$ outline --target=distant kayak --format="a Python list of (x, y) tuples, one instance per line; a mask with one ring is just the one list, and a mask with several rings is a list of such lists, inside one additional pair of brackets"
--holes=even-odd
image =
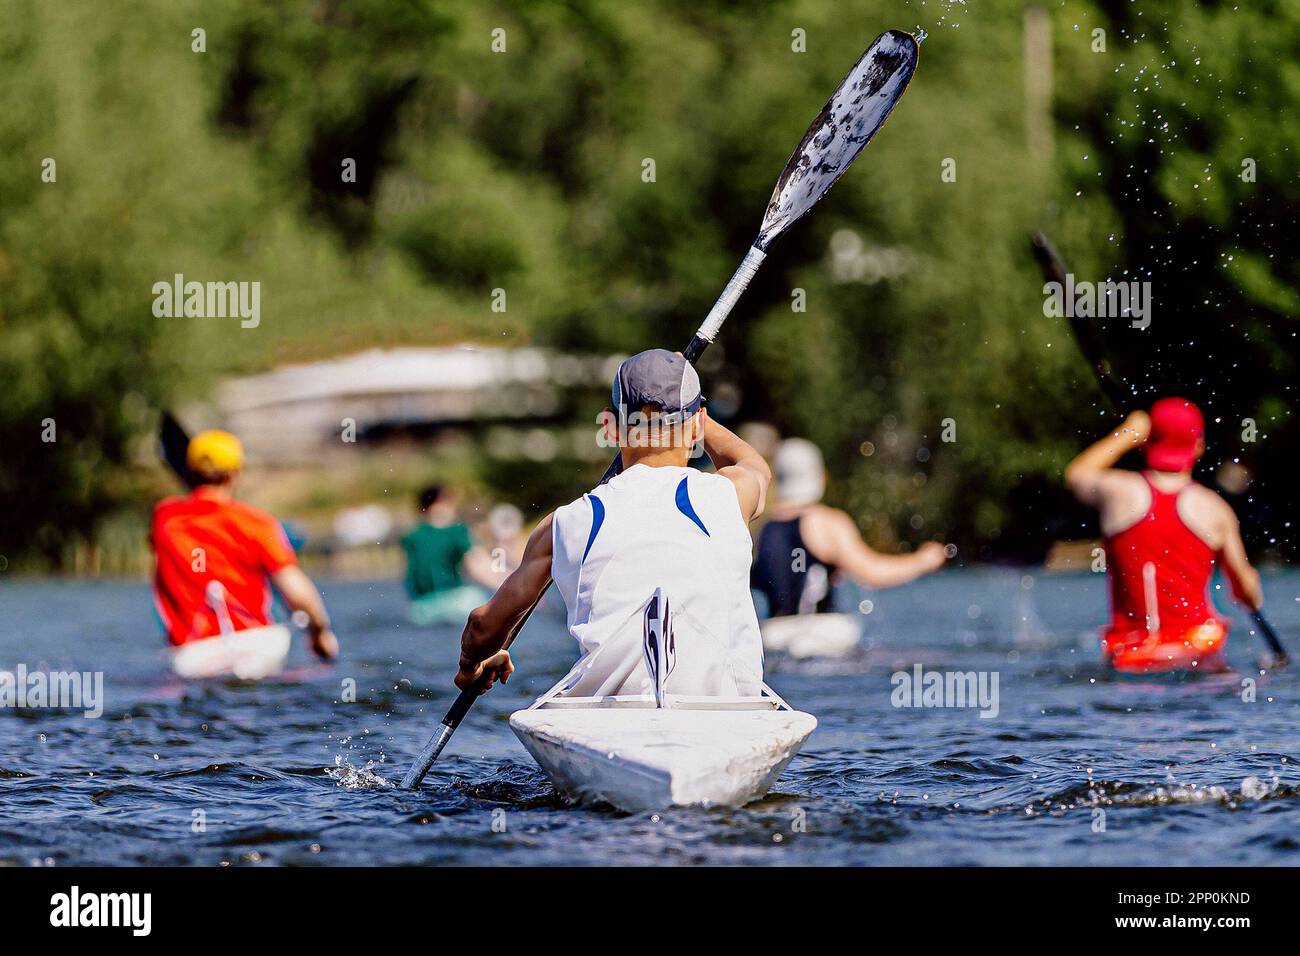
[(1106, 631), (1103, 637), (1104, 654), (1109, 665), (1119, 672), (1139, 674), (1178, 671), (1216, 672), (1228, 669), (1223, 654), (1226, 644), (1227, 628), (1219, 622), (1213, 621), (1198, 625), (1171, 630), (1152, 635), (1143, 630), (1130, 632)]
[(419, 626), (431, 626), (445, 624), (463, 624), (471, 611), (485, 602), (491, 594), (485, 589), (472, 585), (462, 585), (413, 599), (409, 608), (409, 618), (412, 624)]
[(291, 630), (285, 625), (268, 625), (190, 642), (173, 649), (170, 655), (174, 673), (185, 679), (197, 679), (230, 676), (243, 680), (259, 680), (279, 673), (287, 658), (291, 645)]
[(763, 620), (760, 625), (765, 652), (785, 654), (793, 658), (842, 657), (850, 655), (859, 647), (862, 631), (862, 617), (854, 614), (826, 613), (783, 616)]

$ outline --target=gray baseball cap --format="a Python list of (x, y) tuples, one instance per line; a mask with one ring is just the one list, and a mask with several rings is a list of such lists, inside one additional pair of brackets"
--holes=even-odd
[(662, 349), (651, 349), (637, 354), (625, 360), (619, 367), (612, 384), (612, 402), (614, 410), (623, 415), (630, 411), (638, 411), (644, 405), (658, 405), (666, 416), (686, 418), (696, 413), (701, 405), (701, 388), (698, 374), (682, 355)]

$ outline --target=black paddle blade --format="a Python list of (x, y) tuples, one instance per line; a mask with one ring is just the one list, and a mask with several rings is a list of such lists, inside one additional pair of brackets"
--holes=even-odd
[(834, 184), (884, 124), (908, 86), (918, 62), (919, 46), (913, 35), (893, 29), (879, 36), (851, 69), (809, 128), (785, 167), (771, 196), (755, 246), (766, 251), (771, 242), (811, 209)]
[(1276, 633), (1261, 611), (1253, 611), (1252, 617), (1259, 631), (1272, 652), (1273, 658), (1273, 666), (1286, 666), (1289, 662), (1289, 656)]
[[(1127, 414), (1134, 402), (1134, 393), (1122, 383), (1108, 357), (1108, 350), (1101, 332), (1093, 320), (1072, 314), (1068, 320), (1077, 345), (1084, 358), (1092, 368), (1102, 391), (1116, 412)], [(1064, 289), (1067, 285), (1068, 269), (1058, 252), (1045, 234), (1040, 231), (1032, 235), (1032, 249), (1046, 283), (1055, 282)]]
[(1067, 269), (1058, 252), (1044, 233), (1039, 231), (1032, 235), (1032, 246), (1034, 255), (1047, 281), (1054, 281), (1065, 286)]
[(159, 436), (162, 458), (186, 487), (192, 489), (198, 484), (186, 461), (186, 454), (190, 438), (184, 428), (169, 411), (162, 411)]

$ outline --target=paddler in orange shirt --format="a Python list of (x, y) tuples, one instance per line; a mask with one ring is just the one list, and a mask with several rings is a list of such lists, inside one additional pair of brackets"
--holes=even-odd
[(234, 490), (244, 459), (243, 446), (233, 434), (213, 429), (196, 435), (188, 444), (185, 460), (198, 483), (188, 496), (167, 498), (155, 507), (150, 538), (157, 559), (154, 582), (156, 608), (172, 645), (177, 646), (271, 624), (272, 584), (290, 609), (306, 614), (312, 649), (325, 660), (337, 656), (339, 646), (318, 588), (297, 565), (295, 554), (279, 522), (273, 516), (235, 499)]
[[(1223, 657), (1228, 623), (1215, 613), (1206, 596), (1215, 566), (1223, 566), (1236, 599), (1254, 612), (1264, 603), (1259, 575), (1248, 560), (1234, 511), (1220, 496), (1192, 479), (1192, 469), (1205, 450), (1203, 416), (1194, 404), (1182, 398), (1162, 398), (1149, 412), (1136, 411), (1118, 428), (1083, 451), (1066, 467), (1065, 480), (1075, 497), (1100, 512), (1111, 595), (1112, 619), (1102, 638), (1105, 660), (1118, 671), (1137, 672), (1226, 669)], [(1143, 448), (1148, 469), (1138, 472), (1113, 468), (1126, 451)]]

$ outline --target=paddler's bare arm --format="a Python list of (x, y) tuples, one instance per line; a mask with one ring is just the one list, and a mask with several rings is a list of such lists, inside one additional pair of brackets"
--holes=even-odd
[(272, 582), (292, 610), (304, 612), (310, 621), (308, 631), (313, 651), (323, 659), (330, 660), (337, 656), (339, 651), (338, 639), (331, 629), (329, 616), (319, 591), (307, 575), (295, 563), (279, 569), (271, 575)]
[(551, 581), (552, 536), (552, 516), (548, 515), (534, 530), (528, 540), (521, 563), (504, 581), (489, 601), (471, 612), (462, 635), (460, 668), (454, 682), (462, 689), (477, 685), (485, 692), (499, 679), (505, 682), (514, 669), (508, 652), (502, 649), (516, 624), (527, 614)]
[(874, 588), (889, 588), (907, 583), (921, 576), (938, 570), (945, 564), (947, 556), (943, 545), (932, 541), (923, 543), (916, 551), (909, 554), (888, 555), (875, 551), (864, 542), (856, 525), (847, 513), (824, 505), (812, 508), (801, 518), (800, 532), (814, 557), (836, 568), (862, 586)]
[(1250, 563), (1241, 537), (1239, 523), (1230, 506), (1220, 500), (1223, 511), (1220, 520), (1224, 543), (1219, 556), (1235, 597), (1252, 611), (1262, 609), (1263, 597), (1260, 576)]
[(766, 494), (772, 478), (770, 469), (763, 457), (751, 446), (728, 429), (709, 418), (706, 411), (701, 411), (704, 428), (703, 442), (705, 450), (720, 474), (729, 479), (735, 485), (743, 517), (749, 521), (761, 514), (765, 505)]
[(1120, 426), (1087, 448), (1071, 461), (1065, 470), (1065, 482), (1071, 491), (1082, 503), (1097, 507), (1103, 503), (1107, 474), (1126, 452), (1142, 446), (1150, 434), (1150, 418), (1145, 411), (1134, 411)]
[(476, 583), (488, 589), (496, 589), (504, 579), (503, 575), (493, 570), (493, 558), (486, 548), (476, 545), (465, 556), (462, 562), (462, 566), (466, 574)]

